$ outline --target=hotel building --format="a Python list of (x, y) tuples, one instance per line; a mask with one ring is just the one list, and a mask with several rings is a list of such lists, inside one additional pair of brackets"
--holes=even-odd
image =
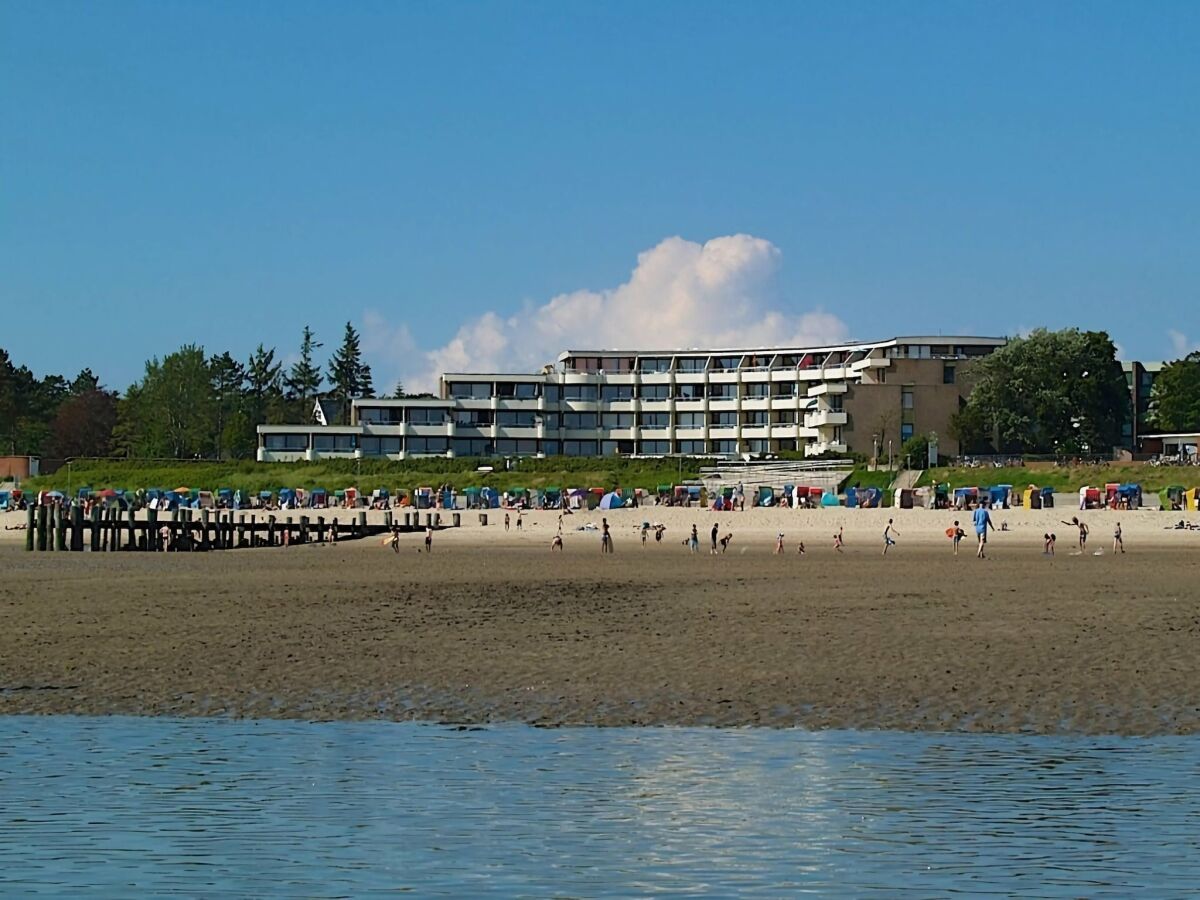
[(259, 425), (259, 461), (313, 460), (330, 457), (371, 458), (522, 456), (684, 455), (713, 457), (786, 452), (885, 455), (913, 435), (937, 433), (941, 454), (956, 455), (959, 449), (947, 426), (970, 389), (962, 363), (988, 354), (1006, 342), (999, 337), (914, 337), (824, 347), (669, 351), (567, 351), (537, 374), (451, 373), (441, 376), (437, 398), (355, 399), (344, 425), (327, 423), (319, 408), (312, 425)]

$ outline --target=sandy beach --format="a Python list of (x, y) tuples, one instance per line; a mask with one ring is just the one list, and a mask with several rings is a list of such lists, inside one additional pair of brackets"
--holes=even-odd
[[(541, 724), (694, 724), (1147, 734), (1200, 732), (1200, 533), (1164, 530), (1183, 516), (1165, 512), (996, 511), (1011, 530), (993, 535), (990, 560), (976, 561), (970, 535), (957, 559), (942, 532), (959, 514), (926, 511), (760, 510), (719, 515), (699, 510), (649, 508), (611, 513), (616, 554), (601, 556), (598, 533), (574, 530), (602, 514), (578, 513), (564, 519), (565, 551), (550, 553), (557, 513), (525, 514), (522, 532), (465, 513), (465, 527), (437, 533), (432, 556), (418, 552), (419, 536), (405, 536), (399, 555), (375, 541), (203, 554), (26, 554), (20, 532), (0, 530), (0, 712), (423, 719), (466, 723), (511, 720)], [(1081, 514), (1093, 530), (1087, 555), (1072, 555), (1074, 534), (1059, 521)], [(735, 535), (726, 555), (708, 556), (708, 533), (714, 521)], [(636, 533), (642, 520), (665, 522), (665, 540), (642, 549)], [(899, 543), (883, 558), (881, 532), (888, 516), (895, 519)], [(1060, 538), (1055, 558), (1041, 555), (1041, 535), (1052, 524)], [(693, 557), (681, 543), (695, 521), (701, 534), (701, 554)], [(1122, 521), (1128, 554), (1111, 554), (1112, 526)], [(834, 553), (832, 533), (845, 528), (845, 553)], [(785, 532), (786, 555), (772, 554), (777, 532)]]

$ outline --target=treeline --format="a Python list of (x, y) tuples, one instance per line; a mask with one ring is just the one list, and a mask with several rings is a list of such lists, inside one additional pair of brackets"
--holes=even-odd
[[(26, 365), (16, 366), (6, 351), (0, 348), (0, 453), (51, 458), (104, 457), (241, 459), (254, 458), (257, 424), (298, 424), (310, 421), (317, 398), (336, 400), (346, 412), (352, 398), (376, 396), (371, 369), (362, 359), (359, 333), (347, 322), (342, 341), (322, 367), (317, 356), (323, 345), (307, 325), (303, 330), (296, 362), (285, 368), (275, 349), (260, 344), (244, 363), (226, 352), (209, 356), (202, 347), (190, 344), (146, 362), (144, 375), (121, 394), (104, 387), (88, 368), (69, 381), (59, 374), (37, 379)], [(403, 385), (397, 385), (393, 396), (403, 396)]]

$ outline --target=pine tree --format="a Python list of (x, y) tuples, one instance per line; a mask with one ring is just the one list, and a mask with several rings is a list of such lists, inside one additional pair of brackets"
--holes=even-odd
[(230, 428), (237, 418), (242, 404), (245, 368), (226, 351), (220, 355), (212, 357), (208, 361), (211, 374), (214, 401), (215, 419), (215, 450), (218, 458), (224, 458), (230, 449), (229, 444), (235, 442)]
[(314, 351), (324, 346), (321, 342), (316, 341), (314, 333), (306, 324), (302, 334), (302, 341), (299, 360), (292, 366), (283, 380), (288, 399), (295, 402), (298, 414), (305, 420), (311, 413), (312, 401), (318, 396), (322, 385), (322, 373), (313, 360)]
[(372, 396), (374, 392), (372, 374), (369, 366), (362, 361), (360, 336), (350, 322), (346, 322), (343, 344), (336, 350), (330, 360), (328, 377), (332, 387), (331, 395), (348, 406), (351, 400), (359, 397)]

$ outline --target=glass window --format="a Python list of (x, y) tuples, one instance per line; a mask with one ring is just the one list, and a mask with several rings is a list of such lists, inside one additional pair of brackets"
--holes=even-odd
[(652, 384), (648, 385), (641, 385), (640, 390), (641, 398), (645, 400), (665, 400), (669, 399), (670, 393), (670, 386), (666, 384)]
[(598, 443), (595, 441), (583, 441), (569, 440), (563, 442), (563, 455), (579, 457), (582, 456), (598, 456)]
[(562, 427), (568, 429), (593, 429), (597, 427), (597, 413), (564, 413), (562, 416)]
[(902, 399), (902, 408), (907, 409), (913, 409), (914, 405), (913, 392), (910, 390), (903, 390), (901, 395)]
[(608, 384), (601, 387), (601, 399), (607, 402), (633, 400), (635, 392), (633, 384), (627, 385), (623, 384), (617, 385)]
[(708, 394), (710, 399), (735, 399), (737, 396), (737, 387), (736, 383), (713, 383), (708, 386)]
[(696, 384), (682, 383), (676, 385), (676, 398), (680, 400), (699, 400), (704, 398), (705, 394), (704, 386), (702, 383)]
[(751, 439), (746, 442), (747, 451), (751, 453), (764, 454), (770, 452), (770, 444), (769, 440), (763, 439)]
[(684, 455), (701, 456), (705, 454), (705, 442), (701, 440), (683, 440), (677, 442), (677, 452)]
[(501, 410), (496, 413), (496, 423), (503, 427), (535, 427), (540, 414), (535, 410)]
[(799, 386), (797, 382), (777, 382), (772, 385), (773, 396), (779, 398), (789, 398), (797, 395)]
[(309, 434), (265, 434), (264, 439), (264, 448), (268, 450), (283, 451), (303, 451), (308, 449)]
[(467, 427), (477, 427), (490, 426), (493, 421), (493, 414), (491, 410), (456, 409), (453, 413), (453, 417), (456, 425)]
[(644, 413), (640, 414), (639, 419), (640, 424), (642, 428), (663, 429), (669, 427), (669, 413)]
[(496, 386), (496, 396), (505, 399), (536, 399), (540, 394), (541, 384), (536, 382), (499, 382)]
[(955, 384), (956, 374), (956, 367), (952, 365), (944, 365), (943, 370), (943, 384)]
[(548, 384), (544, 386), (543, 394), (547, 402), (556, 403), (560, 400), (561, 394), (561, 389), (559, 385)]
[(670, 442), (662, 440), (640, 441), (640, 453), (650, 455), (666, 455), (670, 453)]
[(738, 368), (741, 358), (740, 356), (726, 356), (724, 357), (716, 357), (712, 358), (712, 369), (717, 370), (734, 370)]
[(440, 425), (445, 423), (449, 414), (449, 410), (438, 408), (429, 408), (417, 407), (408, 410), (408, 423), (416, 425)]
[(733, 411), (715, 412), (710, 414), (710, 427), (715, 428), (732, 428), (736, 426), (737, 422), (737, 413)]
[(400, 453), (401, 441), (399, 437), (376, 437), (368, 436), (361, 439), (361, 448), (365, 456), (379, 456)]
[(455, 438), (451, 445), (456, 456), (469, 457), (490, 456), (493, 452), (492, 442), (486, 439), (476, 438)]
[(670, 358), (658, 357), (646, 357), (639, 359), (638, 364), (639, 371), (643, 373), (660, 373), (669, 371)]
[(560, 443), (556, 440), (547, 440), (542, 443), (542, 451), (548, 456), (557, 456), (561, 455), (561, 448)]
[(414, 453), (445, 453), (449, 445), (449, 440), (444, 437), (408, 437), (408, 451)]
[(712, 442), (712, 453), (720, 455), (736, 454), (737, 450), (737, 445), (735, 440), (717, 440)]
[(357, 407), (358, 422), (369, 424), (397, 424), (403, 422), (403, 407)]
[(767, 398), (769, 395), (771, 385), (767, 382), (753, 382), (744, 384), (744, 396), (748, 398)]
[(681, 428), (703, 428), (705, 424), (705, 414), (700, 412), (689, 412), (685, 413), (676, 413), (676, 427)]
[(492, 383), (480, 382), (451, 382), (449, 387), (450, 397), (457, 399), (488, 399), (492, 394)]
[(635, 417), (632, 413), (606, 413), (601, 416), (601, 426), (608, 429), (624, 429), (634, 427)]
[(601, 442), (601, 454), (607, 456), (622, 454), (632, 454), (634, 444), (632, 440), (606, 440)]
[(761, 427), (769, 424), (769, 412), (764, 410), (758, 411), (747, 412), (743, 414), (743, 425), (750, 427)]
[(585, 401), (595, 401), (598, 396), (597, 386), (590, 384), (568, 384), (563, 386), (563, 399), (570, 401), (574, 400)]
[(707, 357), (682, 357), (676, 359), (676, 371), (683, 373), (697, 373), (705, 371), (707, 364)]
[(902, 442), (908, 440), (913, 437), (914, 432), (914, 428), (912, 424), (902, 424), (900, 430), (900, 437)]
[(357, 436), (352, 434), (325, 434), (323, 435), (315, 435), (313, 445), (315, 450), (327, 452), (353, 452), (356, 448), (357, 444), (356, 440)]

